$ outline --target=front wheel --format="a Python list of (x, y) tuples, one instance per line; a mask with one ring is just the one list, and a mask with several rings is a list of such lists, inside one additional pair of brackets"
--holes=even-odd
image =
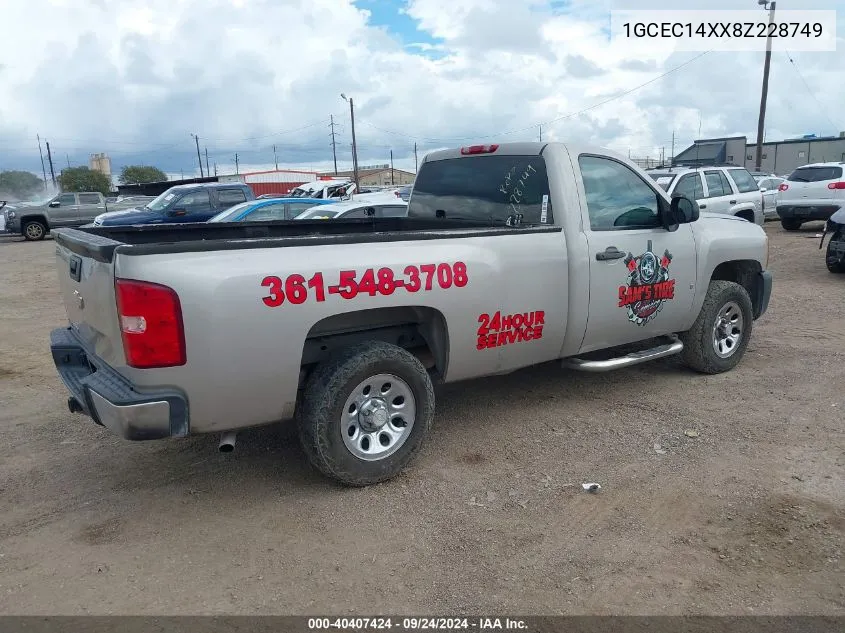
[(845, 235), (836, 232), (832, 237), (828, 244), (826, 255), (826, 264), (829, 271), (838, 274), (845, 273), (845, 261), (838, 259), (837, 255), (832, 248), (832, 242), (845, 239)]
[(435, 401), (432, 383), (427, 371), (417, 358), (402, 348), (380, 341), (367, 341), (341, 351), (318, 366), (309, 378), (297, 410), (297, 424), (301, 443), (311, 463), (325, 475), (349, 486), (365, 486), (392, 478), (405, 468), (418, 451), (432, 424)]
[(783, 228), (788, 231), (795, 231), (800, 229), (802, 222), (799, 220), (792, 218), (787, 219), (782, 219), (781, 222)]
[(41, 222), (36, 220), (25, 222), (22, 228), (22, 233), (26, 240), (33, 241), (38, 241), (43, 239), (46, 233), (46, 226)]
[(747, 347), (752, 330), (753, 318), (753, 310), (751, 300), (745, 288), (733, 282), (719, 280), (710, 282), (706, 296), (699, 314), (691, 329), (679, 335), (684, 347), (681, 358), (686, 365), (699, 372), (711, 374), (721, 373), (734, 368), (740, 361)]

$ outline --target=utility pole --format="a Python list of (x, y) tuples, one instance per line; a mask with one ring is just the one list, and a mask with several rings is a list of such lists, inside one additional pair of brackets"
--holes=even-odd
[(393, 152), (391, 148), (390, 153), (390, 158), (391, 180), (391, 185), (393, 186), (395, 185), (394, 176), (394, 169), (393, 156)]
[(348, 98), (341, 92), (341, 97), (349, 102), (350, 108), (352, 139), (352, 148), (353, 168), (354, 180), (356, 187), (356, 191), (360, 189), (359, 182), (356, 136), (355, 133), (354, 108), (354, 103), (352, 97)]
[(277, 157), (276, 146), (274, 145), (273, 144), (274, 162), (275, 166), (275, 170), (278, 171), (278, 162)]
[(45, 141), (48, 157), (48, 161), (51, 171), (51, 177), (54, 188), (57, 186), (53, 163), (52, 159), (50, 146), (49, 141)]
[(181, 180), (184, 180), (184, 173), (183, 169), (180, 169), (180, 176)]
[(211, 172), (209, 168), (209, 159), (208, 155), (207, 146), (203, 149), (205, 150), (206, 168), (206, 173), (209, 177), (211, 174)]
[(192, 134), (195, 140), (196, 144), (197, 155), (201, 178), (204, 178), (203, 168), (200, 151), (199, 146), (199, 138), (196, 134)]
[(662, 148), (661, 146), (660, 162), (660, 166), (663, 167), (665, 159), (665, 146), (663, 146)]
[(670, 163), (670, 167), (674, 167), (674, 159), (675, 137), (675, 133), (673, 129), (672, 138), (671, 148)]
[(72, 167), (71, 166), (69, 158), (69, 154), (66, 153), (66, 159), (68, 168)]
[(758, 0), (758, 4), (765, 8), (769, 8), (769, 17), (764, 65), (762, 89), (758, 121), (757, 140), (755, 163), (755, 171), (761, 171), (762, 152), (768, 89), (771, 58), (772, 46), (772, 25), (774, 21), (776, 2), (771, 2), (770, 9), (768, 0)]
[(43, 178), (44, 186), (46, 192), (47, 190), (47, 183), (45, 163), (40, 140), (40, 135), (37, 135), (39, 149), (39, 153), (41, 161)]
[(542, 142), (542, 125), (540, 125), (538, 126), (539, 132), (539, 141)]
[(240, 174), (239, 173), (239, 163), (238, 154), (236, 153), (234, 157), (236, 170), (236, 175)]
[(337, 166), (336, 147), (335, 130), (334, 132), (335, 125), (333, 121), (333, 115), (330, 115), (331, 140), (332, 149), (333, 153), (334, 169), (334, 174), (337, 175), (338, 173)]
[(217, 168), (217, 164), (215, 161), (214, 166), (214, 176), (216, 177), (218, 174)]
[(418, 166), (417, 149), (417, 144), (415, 141), (414, 146), (415, 168), (415, 175), (418, 170)]

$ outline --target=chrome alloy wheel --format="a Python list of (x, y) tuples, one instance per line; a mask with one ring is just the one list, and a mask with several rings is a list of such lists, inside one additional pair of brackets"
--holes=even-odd
[(741, 310), (736, 302), (731, 301), (725, 304), (718, 313), (713, 328), (713, 334), (712, 339), (715, 353), (721, 358), (727, 358), (733, 355), (739, 347), (743, 334), (743, 318)]
[(365, 461), (376, 461), (390, 456), (402, 446), (410, 435), (416, 416), (416, 405), (412, 390), (406, 382), (397, 376), (389, 374), (379, 374), (368, 378), (357, 385), (347, 399), (341, 414), (341, 433), (347, 449), (355, 456)]

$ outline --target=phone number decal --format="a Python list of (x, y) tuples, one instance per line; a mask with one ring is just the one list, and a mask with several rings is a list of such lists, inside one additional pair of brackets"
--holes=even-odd
[(283, 278), (275, 276), (265, 276), (260, 285), (267, 290), (267, 295), (261, 298), (266, 306), (273, 308), (282, 306), (285, 302), (295, 305), (303, 304), (310, 298), (318, 302), (325, 302), (328, 295), (336, 295), (345, 300), (353, 299), (360, 294), (389, 296), (401, 288), (410, 293), (430, 291), (437, 285), (440, 289), (464, 288), (468, 283), (467, 265), (460, 261), (452, 263), (409, 265), (404, 268), (401, 275), (396, 274), (392, 268), (366, 269), (358, 279), (358, 270), (340, 270), (337, 282), (327, 286), (322, 272), (316, 272), (308, 279), (299, 274), (293, 274)]

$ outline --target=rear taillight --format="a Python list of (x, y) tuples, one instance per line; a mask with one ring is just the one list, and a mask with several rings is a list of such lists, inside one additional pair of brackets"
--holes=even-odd
[(841, 190), (845, 189), (845, 181), (839, 181), (841, 182), (829, 183), (828, 185), (828, 189), (835, 190)]
[(186, 361), (185, 341), (180, 302), (177, 293), (170, 288), (162, 285), (132, 280), (118, 279), (115, 284), (117, 308), (125, 356), (128, 365), (137, 368), (157, 368), (184, 365)]
[(461, 154), (464, 155), (482, 154), (491, 153), (495, 152), (499, 146), (498, 144), (493, 144), (489, 145), (475, 145), (461, 148)]
[(781, 183), (778, 188), (778, 191), (786, 191), (789, 187), (789, 185), (785, 183)]

